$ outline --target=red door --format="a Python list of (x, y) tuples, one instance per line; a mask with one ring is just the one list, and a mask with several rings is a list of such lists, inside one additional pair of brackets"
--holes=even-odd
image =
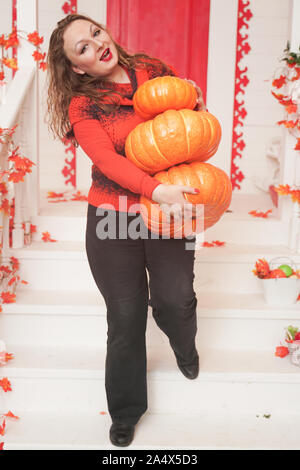
[(107, 25), (114, 39), (131, 53), (144, 52), (151, 56), (159, 58), (174, 67), (182, 78), (189, 78), (195, 81), (202, 90), (205, 102), (206, 98), (207, 68), (208, 50), (209, 18), (210, 0), (107, 0)]

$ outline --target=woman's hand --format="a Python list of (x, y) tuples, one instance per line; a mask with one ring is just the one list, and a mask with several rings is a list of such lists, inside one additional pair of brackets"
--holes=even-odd
[(184, 79), (187, 81), (192, 84), (195, 88), (197, 92), (198, 96), (197, 101), (197, 109), (194, 110), (198, 111), (204, 111), (206, 110), (206, 106), (204, 102), (202, 92), (200, 88), (194, 81), (189, 79)]
[(173, 216), (176, 220), (180, 220), (183, 216), (189, 219), (193, 217), (193, 209), (192, 204), (187, 202), (183, 194), (184, 192), (187, 193), (196, 194), (200, 191), (196, 188), (192, 188), (188, 186), (180, 185), (171, 185), (159, 184), (154, 190), (152, 194), (152, 200), (160, 204), (162, 211), (167, 215)]

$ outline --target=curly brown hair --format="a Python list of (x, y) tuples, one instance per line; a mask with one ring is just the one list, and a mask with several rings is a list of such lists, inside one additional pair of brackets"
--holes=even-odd
[[(64, 41), (63, 36), (66, 29), (71, 23), (77, 20), (86, 20), (92, 23), (109, 34), (118, 52), (118, 63), (129, 69), (151, 67), (153, 67), (153, 62), (156, 62), (164, 67), (172, 74), (171, 69), (163, 62), (158, 59), (153, 58), (144, 53), (140, 53), (131, 55), (126, 50), (113, 40), (108, 30), (102, 25), (87, 16), (79, 14), (70, 14), (57, 23), (57, 26), (52, 33), (50, 39), (47, 57), (47, 82), (48, 87), (47, 108), (47, 120), (49, 128), (53, 135), (63, 140), (67, 137), (72, 139), (75, 144), (68, 115), (68, 110), (71, 99), (75, 96), (83, 95), (95, 102), (103, 111), (108, 112), (113, 108), (119, 107), (116, 98), (116, 91), (113, 92), (101, 90), (101, 86), (105, 85), (105, 80), (90, 76), (87, 74), (82, 75), (77, 73), (72, 70), (71, 63), (64, 51)], [(101, 102), (101, 98), (105, 96), (112, 96), (110, 102)]]

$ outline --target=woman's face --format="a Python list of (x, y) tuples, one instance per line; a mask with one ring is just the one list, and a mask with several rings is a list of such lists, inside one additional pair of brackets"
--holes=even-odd
[(95, 24), (85, 20), (76, 20), (71, 23), (64, 32), (64, 49), (65, 53), (72, 64), (72, 69), (77, 73), (82, 74), (86, 73), (91, 76), (96, 77), (100, 77), (113, 80), (119, 70), (118, 61), (118, 54), (115, 46), (107, 32), (101, 29)]

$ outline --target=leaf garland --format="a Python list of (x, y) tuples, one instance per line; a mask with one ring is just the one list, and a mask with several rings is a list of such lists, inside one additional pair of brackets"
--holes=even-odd
[[(293, 150), (300, 151), (300, 46), (299, 48), (299, 52), (290, 52), (290, 44), (288, 41), (283, 56), (280, 60), (286, 63), (284, 66), (279, 68), (275, 73), (272, 85), (276, 90), (270, 92), (284, 108), (286, 113), (286, 119), (278, 121), (278, 125), (283, 125), (297, 140)], [(292, 188), (288, 185), (279, 185), (278, 187), (273, 189), (280, 195), (290, 195), (293, 202), (300, 203), (300, 190), (298, 187)], [(281, 93), (277, 93), (282, 87)]]
[(20, 39), (22, 38), (33, 44), (36, 48), (32, 55), (35, 61), (39, 63), (39, 68), (44, 71), (47, 69), (46, 57), (46, 53), (42, 53), (40, 45), (43, 43), (44, 39), (43, 37), (39, 35), (37, 31), (30, 33), (25, 36), (15, 28), (7, 35), (2, 34), (0, 37), (0, 47), (1, 51), (0, 68), (0, 85), (4, 84), (5, 76), (5, 67), (14, 70), (18, 70), (18, 63), (16, 58), (9, 57), (9, 50), (12, 48), (19, 47), (20, 43)]

